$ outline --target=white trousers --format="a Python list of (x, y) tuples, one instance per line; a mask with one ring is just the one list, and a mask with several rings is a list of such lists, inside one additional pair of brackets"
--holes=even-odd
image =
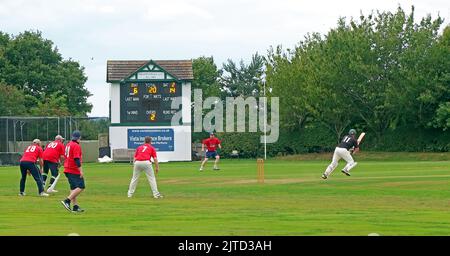
[(150, 185), (153, 195), (154, 196), (158, 196), (159, 194), (157, 187), (156, 179), (154, 173), (151, 162), (149, 161), (135, 161), (133, 171), (133, 175), (130, 184), (128, 192), (128, 196), (130, 196), (131, 197), (134, 193), (136, 189), (141, 172), (145, 172), (146, 175)]
[(356, 165), (350, 153), (347, 149), (338, 147), (337, 146), (334, 152), (333, 157), (331, 164), (326, 168), (325, 175), (328, 176), (331, 174), (338, 165), (338, 163), (341, 158), (345, 160), (348, 164), (343, 168), (347, 171), (348, 171)]

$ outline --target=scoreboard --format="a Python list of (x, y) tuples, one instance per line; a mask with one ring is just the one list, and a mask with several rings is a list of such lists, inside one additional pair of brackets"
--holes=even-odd
[(171, 107), (172, 101), (177, 97), (181, 97), (181, 83), (173, 82), (130, 82), (121, 84), (120, 89), (120, 100), (121, 110), (120, 117), (121, 123), (147, 123), (150, 125), (160, 125), (170, 123), (173, 116), (178, 110), (176, 109), (172, 110)]

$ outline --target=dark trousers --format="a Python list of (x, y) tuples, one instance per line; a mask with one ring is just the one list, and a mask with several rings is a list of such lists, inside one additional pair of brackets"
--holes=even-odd
[(24, 192), (27, 175), (27, 171), (31, 171), (30, 172), (36, 182), (38, 188), (39, 194), (44, 191), (42, 180), (42, 177), (38, 169), (34, 163), (32, 162), (20, 162), (20, 167), (22, 178), (21, 176), (20, 185), (20, 192)]
[(44, 160), (43, 172), (42, 176), (44, 185), (44, 187), (47, 179), (47, 176), (49, 172), (49, 170), (51, 171), (51, 175), (50, 184), (51, 186), (58, 175), (59, 172), (58, 167), (58, 163), (51, 162), (46, 160)]

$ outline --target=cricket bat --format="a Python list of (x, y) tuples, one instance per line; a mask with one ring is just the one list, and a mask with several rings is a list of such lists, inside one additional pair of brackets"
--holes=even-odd
[(364, 132), (362, 132), (359, 136), (357, 140), (358, 144), (359, 145), (362, 141), (364, 138), (366, 133)]
[(50, 190), (54, 190), (55, 187), (60, 176), (60, 174), (58, 174), (58, 175), (55, 179), (53, 183), (48, 189)]

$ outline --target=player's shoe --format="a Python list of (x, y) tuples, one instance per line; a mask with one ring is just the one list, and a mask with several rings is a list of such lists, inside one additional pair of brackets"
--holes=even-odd
[(68, 199), (61, 201), (61, 203), (68, 211), (72, 211), (70, 207), (70, 202), (67, 201)]
[(72, 210), (72, 212), (76, 212), (79, 213), (84, 212), (84, 210), (78, 206), (76, 205), (75, 205)]
[(203, 171), (203, 167), (200, 167), (199, 171)]
[(25, 196), (27, 194), (25, 192), (21, 192), (17, 195), (21, 196)]
[(321, 178), (322, 176), (322, 179), (327, 179), (328, 177), (324, 174), (322, 174)]
[(56, 193), (59, 191), (49, 188), (47, 189), (47, 193)]
[(344, 169), (343, 168), (341, 172), (345, 174), (347, 176), (351, 176), (350, 172)]
[(156, 199), (161, 199), (165, 197), (161, 194), (158, 194), (153, 196), (155, 200)]
[(213, 170), (217, 170), (216, 171), (221, 169), (217, 167), (214, 167)]
[(38, 195), (41, 197), (47, 197), (50, 195), (44, 192), (42, 192)]

